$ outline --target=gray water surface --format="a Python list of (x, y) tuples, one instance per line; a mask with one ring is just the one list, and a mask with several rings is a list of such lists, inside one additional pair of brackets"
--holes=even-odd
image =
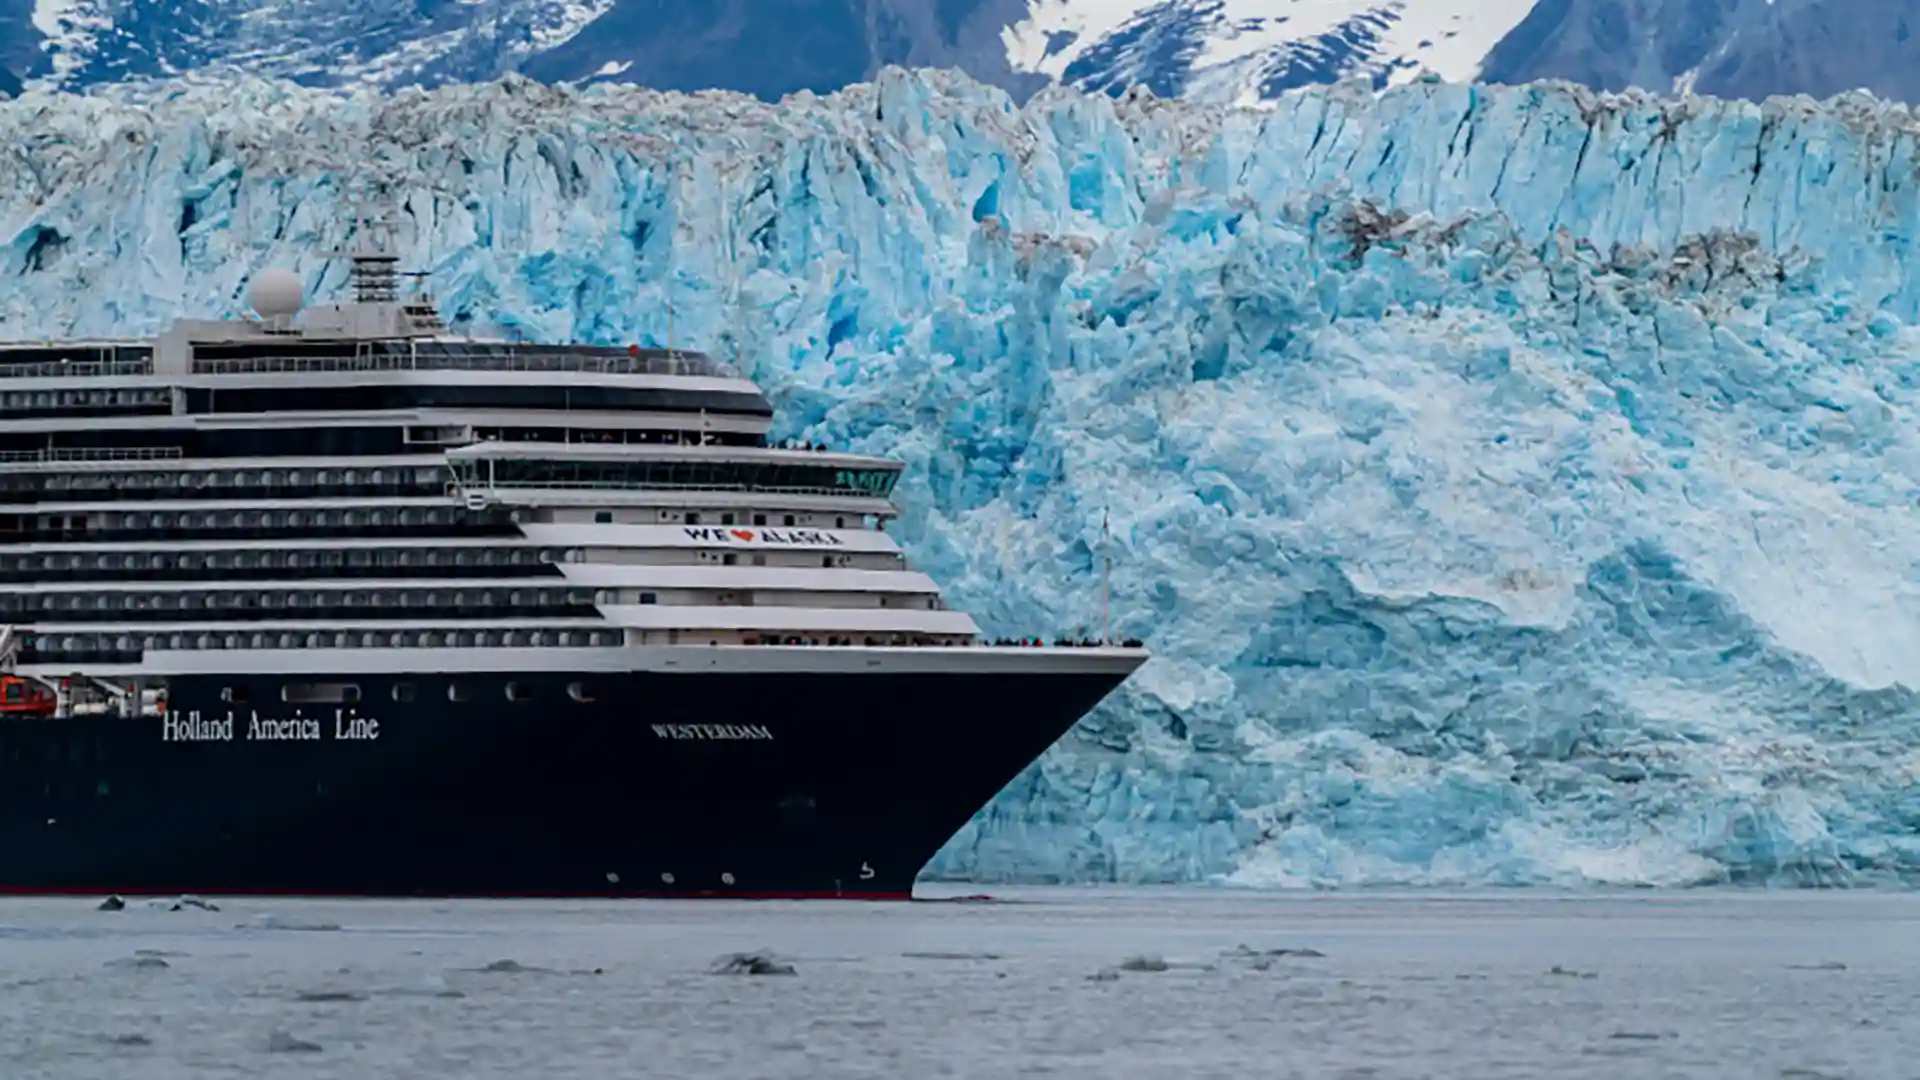
[[(110, 914), (83, 900), (0, 901), (0, 1079), (157, 1080), (222, 1076), (380, 1078), (848, 1077), (1355, 1078), (1920, 1078), (1920, 894), (1264, 894), (1170, 889), (995, 891), (1009, 902), (894, 905), (702, 902), (422, 902), (217, 901), (220, 911), (150, 909), (143, 900)], [(792, 976), (712, 974), (723, 955), (764, 948), (794, 968)]]

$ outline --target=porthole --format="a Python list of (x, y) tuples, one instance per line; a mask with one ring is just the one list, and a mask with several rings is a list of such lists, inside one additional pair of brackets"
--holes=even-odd
[(579, 703), (591, 703), (596, 700), (591, 689), (581, 682), (576, 681), (569, 684), (568, 689), (569, 697)]
[(461, 683), (449, 683), (447, 689), (447, 698), (453, 702), (464, 702), (469, 700), (468, 692)]
[(508, 700), (515, 702), (526, 702), (533, 699), (532, 688), (523, 683), (515, 681), (506, 684), (505, 691)]

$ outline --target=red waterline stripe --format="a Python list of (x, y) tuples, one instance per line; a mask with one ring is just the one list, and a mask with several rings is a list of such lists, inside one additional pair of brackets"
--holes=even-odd
[(441, 900), (548, 899), (814, 901), (909, 902), (916, 900), (910, 892), (892, 891), (862, 892), (846, 891), (734, 892), (706, 891), (653, 892), (585, 891), (517, 891), (380, 893), (345, 890), (288, 892), (261, 888), (170, 889), (148, 887), (112, 889), (24, 886), (0, 884), (0, 896), (120, 898), (239, 897), (293, 899)]

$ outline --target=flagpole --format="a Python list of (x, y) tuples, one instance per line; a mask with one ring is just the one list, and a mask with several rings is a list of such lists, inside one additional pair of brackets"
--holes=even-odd
[(1102, 593), (1103, 645), (1112, 645), (1112, 635), (1110, 605), (1110, 575), (1111, 565), (1108, 511), (1103, 507), (1102, 530), (1102, 555), (1103, 559), (1101, 589)]

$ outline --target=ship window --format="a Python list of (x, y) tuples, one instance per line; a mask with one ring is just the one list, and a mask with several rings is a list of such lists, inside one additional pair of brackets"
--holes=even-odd
[(531, 700), (533, 696), (531, 688), (523, 683), (515, 681), (507, 684), (505, 690), (508, 700), (516, 702), (525, 702)]
[(735, 523), (735, 515), (732, 513), (723, 513), (721, 516), (721, 525), (731, 525)]
[(846, 526), (844, 517), (835, 517), (835, 528), (840, 529), (844, 529)]
[(464, 702), (468, 700), (469, 696), (464, 686), (456, 682), (447, 684), (447, 698), (453, 702)]
[(294, 704), (340, 704), (357, 702), (361, 696), (357, 685), (344, 683), (289, 683), (282, 686), (281, 695), (283, 702)]
[(638, 602), (643, 605), (649, 605), (658, 603), (656, 592), (641, 592), (638, 598)]
[(577, 681), (569, 684), (568, 693), (573, 700), (580, 703), (592, 703), (595, 699), (591, 689), (586, 684)]
[(612, 523), (613, 520), (612, 511), (596, 511), (594, 519), (595, 523), (603, 524)]
[(700, 513), (687, 513), (685, 516), (685, 523), (691, 525), (696, 525), (700, 523)]
[(224, 686), (220, 698), (225, 702), (233, 704), (246, 704), (249, 700), (249, 691), (247, 686)]
[(732, 552), (723, 553), (722, 559), (723, 565), (737, 565), (737, 554)]
[(752, 555), (751, 560), (752, 565), (765, 567), (767, 564), (767, 557), (765, 553), (756, 552)]
[(796, 519), (794, 515), (789, 514), (784, 516), (783, 522), (785, 526), (793, 527), (796, 523)]
[(753, 517), (753, 524), (757, 526), (765, 526), (767, 518), (765, 514), (755, 514)]

